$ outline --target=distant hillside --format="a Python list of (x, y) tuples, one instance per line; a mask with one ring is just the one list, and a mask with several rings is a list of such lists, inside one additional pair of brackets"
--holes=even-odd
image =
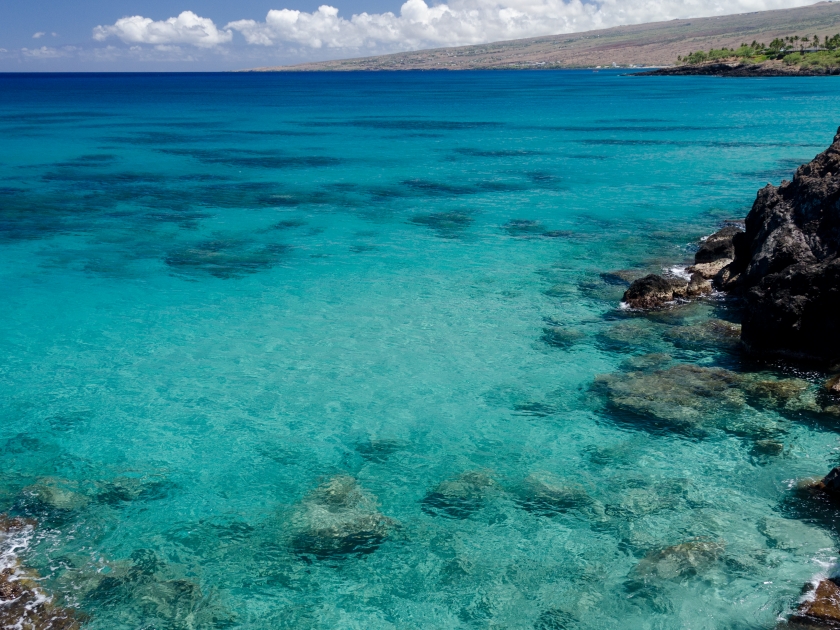
[(581, 33), (541, 37), (469, 46), (435, 49), (370, 57), (256, 69), (251, 71), (315, 71), (473, 69), (524, 69), (611, 66), (665, 66), (674, 64), (677, 58), (698, 50), (727, 47), (736, 48), (742, 43), (750, 43), (754, 40), (769, 42), (778, 37), (816, 35), (821, 39), (840, 32), (840, 2), (822, 2), (806, 7), (717, 17), (678, 20), (612, 28)]

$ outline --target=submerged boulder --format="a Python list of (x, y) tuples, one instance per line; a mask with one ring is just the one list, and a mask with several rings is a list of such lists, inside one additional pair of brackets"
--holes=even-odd
[(371, 553), (377, 549), (395, 526), (396, 522), (378, 512), (374, 497), (360, 488), (355, 478), (348, 475), (337, 475), (319, 486), (302, 501), (292, 518), (293, 527), (296, 532), (291, 546), (298, 554), (319, 559)]
[(710, 319), (701, 323), (684, 326), (672, 326), (663, 335), (677, 346), (690, 348), (712, 346), (734, 346), (739, 342), (740, 330), (740, 325), (718, 319)]
[(791, 182), (784, 181), (778, 188), (770, 185), (760, 190), (745, 223), (745, 232), (734, 237), (735, 259), (716, 276), (715, 283), (720, 289), (739, 292), (745, 299), (742, 338), (745, 348), (752, 354), (762, 357), (779, 357), (833, 364), (840, 360), (840, 335), (836, 334), (840, 315), (840, 132), (830, 148), (797, 170)]
[(433, 516), (440, 516), (457, 519), (465, 519), (483, 507), (487, 494), (497, 488), (496, 482), (484, 472), (478, 471), (470, 471), (438, 484), (422, 501), (422, 508), (424, 512)]
[(600, 375), (595, 378), (594, 390), (603, 394), (612, 407), (641, 416), (646, 416), (677, 426), (698, 428), (713, 423), (721, 413), (741, 411), (746, 403), (746, 397), (739, 387), (740, 376), (723, 368), (709, 368), (686, 364), (679, 364), (666, 369)]
[(584, 336), (582, 332), (562, 326), (548, 326), (543, 328), (543, 332), (540, 339), (546, 344), (553, 347), (562, 348), (566, 348), (580, 341)]
[(671, 580), (694, 576), (703, 573), (716, 563), (724, 551), (724, 545), (718, 542), (698, 539), (685, 542), (649, 552), (638, 564), (635, 569), (636, 576), (646, 581), (651, 580)]
[(538, 472), (530, 475), (524, 480), (516, 492), (516, 502), (522, 509), (539, 515), (546, 516), (570, 512), (579, 512), (592, 515), (604, 516), (604, 507), (590, 496), (583, 487), (576, 483), (566, 481), (546, 472)]

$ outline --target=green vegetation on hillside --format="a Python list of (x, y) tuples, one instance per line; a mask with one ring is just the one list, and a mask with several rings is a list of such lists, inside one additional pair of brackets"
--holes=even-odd
[(743, 43), (738, 49), (724, 48), (693, 52), (683, 57), (678, 57), (678, 62), (684, 65), (693, 65), (711, 62), (738, 61), (748, 63), (759, 63), (770, 60), (782, 60), (785, 64), (814, 69), (840, 66), (840, 33), (830, 37), (826, 36), (822, 42), (816, 36), (792, 36), (774, 39), (769, 45), (755, 41), (750, 44)]

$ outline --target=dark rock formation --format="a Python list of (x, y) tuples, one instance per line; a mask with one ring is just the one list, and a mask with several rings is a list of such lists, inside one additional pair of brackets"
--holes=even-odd
[(769, 185), (760, 191), (745, 223), (746, 231), (734, 237), (735, 259), (716, 276), (715, 283), (720, 289), (742, 293), (746, 301), (741, 340), (749, 353), (762, 357), (778, 357), (832, 364), (840, 359), (840, 336), (837, 332), (840, 321), (840, 132), (829, 149), (796, 171), (792, 182), (785, 181), (778, 187)]
[(767, 77), (790, 76), (815, 76), (836, 75), (840, 74), (840, 67), (801, 69), (795, 66), (787, 66), (780, 64), (747, 64), (712, 63), (708, 64), (687, 65), (665, 68), (632, 74), (635, 76), (707, 76), (730, 77)]
[(818, 584), (812, 596), (801, 604), (796, 613), (789, 618), (789, 628), (840, 628), (840, 589), (834, 579), (825, 579)]
[(677, 300), (683, 300), (711, 293), (711, 284), (699, 274), (695, 272), (692, 276), (690, 281), (674, 277), (665, 277), (654, 274), (648, 275), (633, 282), (624, 294), (622, 301), (631, 308), (638, 309), (649, 309), (660, 308)]
[(821, 490), (830, 495), (840, 498), (840, 467), (835, 467), (819, 482), (813, 486), (816, 490)]
[(832, 377), (825, 383), (825, 387), (828, 393), (834, 396), (840, 396), (840, 375), (836, 375)]
[(735, 256), (734, 238), (744, 230), (737, 226), (727, 226), (708, 237), (703, 241), (695, 255), (694, 265), (688, 268), (687, 272), (700, 274), (703, 278), (711, 279), (734, 260)]

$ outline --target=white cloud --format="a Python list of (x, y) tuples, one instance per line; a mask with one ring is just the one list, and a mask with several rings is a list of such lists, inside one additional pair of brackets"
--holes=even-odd
[(46, 33), (44, 32), (37, 32), (33, 34), (32, 38), (34, 39), (38, 39), (46, 35)]
[(34, 49), (22, 48), (21, 53), (25, 56), (34, 58), (47, 59), (64, 57), (68, 56), (68, 52), (72, 52), (74, 50), (71, 46), (69, 51), (43, 46), (39, 48)]
[(810, 4), (814, 0), (731, 0), (725, 3), (714, 0), (601, 0), (597, 2), (573, 0), (451, 0), (447, 3), (430, 6), (423, 0), (408, 0), (402, 5), (399, 16), (390, 12), (379, 14), (357, 13), (348, 19), (338, 16), (338, 9), (325, 5), (310, 13), (286, 9), (269, 11), (264, 22), (241, 20), (226, 24), (225, 29), (239, 31), (249, 44), (264, 46), (290, 44), (312, 48), (361, 49), (372, 51), (400, 50), (472, 44), (553, 34), (577, 32), (620, 25), (683, 18), (777, 9)]
[(230, 30), (219, 30), (211, 19), (201, 17), (190, 11), (184, 11), (179, 16), (163, 21), (156, 21), (140, 16), (127, 17), (117, 20), (114, 25), (94, 27), (93, 38), (100, 42), (114, 36), (129, 44), (175, 45), (180, 44), (188, 44), (204, 48), (209, 48), (232, 41), (232, 34)]

